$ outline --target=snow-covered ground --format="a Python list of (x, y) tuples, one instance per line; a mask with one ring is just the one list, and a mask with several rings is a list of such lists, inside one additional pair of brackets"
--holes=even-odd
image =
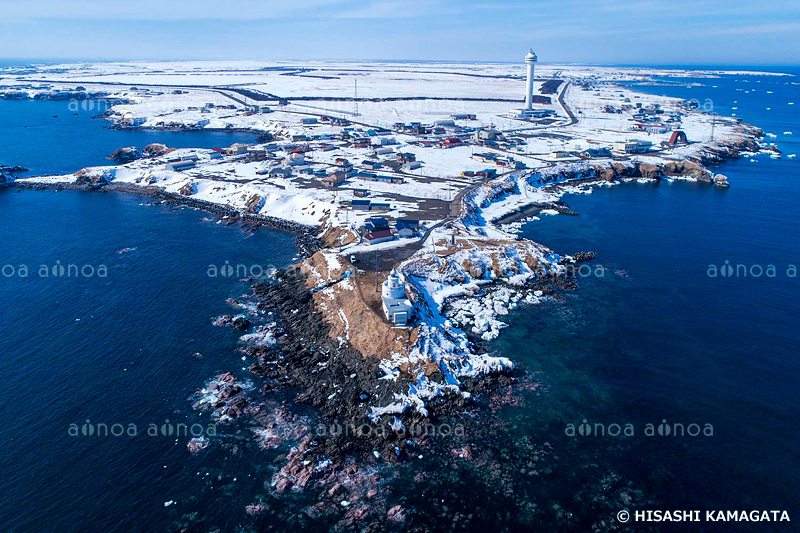
[[(655, 76), (687, 76), (686, 70), (539, 65), (536, 70), (535, 94), (550, 85), (550, 104), (536, 103), (534, 108), (551, 112), (551, 117), (527, 121), (515, 118), (524, 98), (524, 64), (398, 63), (313, 61), (304, 62), (122, 62), (34, 66), (22, 69), (0, 69), (0, 93), (57, 95), (65, 92), (109, 99), (108, 119), (123, 127), (215, 129), (247, 129), (266, 133), (273, 141), (250, 147), (261, 153), (255, 158), (244, 153), (183, 149), (114, 167), (89, 169), (82, 173), (119, 183), (160, 188), (170, 192), (309, 225), (339, 226), (354, 231), (371, 216), (422, 219), (426, 228), (435, 228), (429, 240), (453, 238), (439, 226), (456, 219), (465, 200), (472, 206), (470, 215), (482, 219), (485, 237), (505, 238), (509, 234), (489, 223), (528, 204), (552, 202), (557, 198), (534, 184), (530, 178), (556, 175), (564, 169), (638, 161), (656, 164), (695, 157), (711, 142), (712, 128), (716, 143), (732, 142), (752, 135), (732, 118), (714, 117), (700, 109), (690, 109), (678, 99), (641, 94), (616, 82), (645, 81)], [(636, 139), (653, 144), (650, 152), (643, 155), (624, 154), (617, 143)], [(324, 187), (324, 176), (338, 170), (350, 171), (346, 180), (334, 187)], [(196, 166), (178, 171), (169, 168), (168, 161), (197, 157)], [(676, 129), (685, 133), (690, 143), (671, 147), (666, 144)], [(77, 175), (28, 179), (47, 183), (76, 181)], [(497, 142), (478, 142), (482, 129), (498, 136)], [(371, 202), (369, 210), (352, 208), (351, 202), (363, 198)], [(714, 78), (720, 71), (691, 71), (691, 76)], [(360, 240), (343, 251), (350, 253), (371, 246)], [(397, 123), (428, 125), (425, 131), (396, 127)], [(454, 147), (438, 147), (446, 138), (459, 138)], [(394, 248), (399, 241), (376, 246)], [(348, 124), (325, 117), (347, 119)]]
[[(715, 117), (672, 98), (641, 94), (617, 82), (645, 81), (655, 76), (687, 76), (686, 70), (538, 65), (534, 92), (557, 85), (549, 103), (536, 103), (534, 109), (551, 112), (551, 117), (529, 121), (514, 118), (524, 99), (524, 64), (478, 64), (343, 62), (134, 62), (39, 66), (22, 69), (0, 69), (0, 91), (16, 97), (69, 92), (112, 100), (107, 117), (122, 127), (214, 129), (245, 129), (267, 133), (273, 140), (249, 147), (222, 151), (182, 149), (112, 167), (89, 168), (72, 175), (19, 180), (46, 184), (83, 181), (158, 188), (167, 192), (321, 228), (339, 230), (337, 243), (349, 242), (324, 253), (327, 272), (316, 281), (324, 287), (339, 279), (350, 255), (371, 251), (391, 253), (408, 246), (397, 267), (413, 300), (418, 340), (407, 352), (385, 354), (381, 366), (388, 379), (397, 380), (401, 368), (412, 377), (408, 389), (389, 404), (371, 406), (372, 417), (399, 415), (409, 410), (425, 415), (428, 400), (445, 393), (463, 394), (462, 380), (514, 367), (512, 361), (482, 353), (469, 338), (494, 339), (505, 325), (501, 318), (517, 305), (538, 303), (543, 295), (526, 284), (560, 274), (569, 258), (561, 258), (536, 243), (516, 239), (513, 226), (501, 226), (493, 222), (533, 204), (548, 208), (540, 214), (557, 213), (549, 208), (566, 191), (590, 191), (585, 185), (542, 186), (604, 166), (630, 167), (638, 162), (657, 165), (696, 158), (709, 147), (751, 139), (755, 134), (732, 118)], [(363, 225), (373, 216), (385, 217), (392, 226), (400, 217), (420, 221), (420, 231), (385, 242), (369, 245)], [(636, 139), (653, 143), (648, 154), (626, 154), (615, 144)], [(323, 307), (342, 289), (352, 293), (355, 285), (347, 278), (323, 289)], [(350, 341), (355, 319), (339, 309), (335, 317), (343, 331), (341, 342)], [(350, 172), (343, 183), (325, 187), (324, 176), (336, 171)], [(675, 146), (665, 145), (676, 129), (685, 133), (691, 143)], [(480, 130), (499, 136), (493, 145), (479, 144)], [(428, 378), (431, 362), (441, 370), (443, 382)], [(170, 167), (171, 161), (195, 160), (180, 172)], [(715, 78), (720, 71), (692, 71), (690, 76)], [(356, 200), (372, 202), (370, 209), (356, 209)], [(427, 131), (396, 127), (416, 122)], [(438, 147), (446, 139), (457, 138), (455, 147)], [(581, 154), (586, 150), (610, 149), (614, 153)]]
[[(535, 104), (535, 108), (552, 110), (553, 119), (529, 122), (513, 118), (524, 96), (523, 64), (438, 64), (317, 61), (300, 64), (284, 62), (138, 62), (40, 66), (14, 71), (0, 69), (0, 91), (21, 91), (30, 94), (83, 90), (129, 101), (109, 108), (109, 119), (123, 125), (209, 129), (243, 128), (271, 133), (275, 138), (270, 160), (249, 163), (235, 158), (209, 159), (210, 154), (197, 150), (200, 160), (195, 168), (178, 172), (165, 169), (166, 157), (137, 161), (111, 170), (110, 179), (120, 182), (161, 187), (170, 192), (189, 191), (198, 198), (243, 209), (257, 195), (257, 212), (311, 225), (326, 223), (354, 227), (376, 212), (349, 210), (357, 189), (366, 189), (370, 201), (390, 205), (382, 214), (388, 218), (417, 217), (440, 223), (449, 214), (446, 205), (465, 187), (482, 179), (463, 175), (490, 168), (502, 175), (509, 169), (472, 157), (477, 153), (487, 153), (533, 171), (543, 171), (581, 160), (576, 154), (588, 148), (611, 148), (616, 142), (642, 138), (658, 147), (679, 127), (691, 141), (708, 141), (712, 127), (709, 115), (679, 107), (679, 100), (636, 93), (613, 82), (645, 80), (654, 75), (679, 76), (683, 71), (579, 66), (538, 65), (535, 92), (552, 76), (562, 81), (550, 104)], [(336, 158), (346, 158), (356, 170), (397, 178), (394, 183), (353, 176), (336, 189), (322, 188), (320, 179), (293, 169), (290, 176), (268, 177), (269, 169), (289, 164), (289, 151), (298, 145), (308, 149), (304, 163), (321, 173), (336, 170)], [(442, 133), (422, 135), (397, 131), (390, 133), (393, 142), (377, 154), (376, 147), (356, 148), (341, 139), (343, 133), (367, 138), (371, 129), (415, 122), (432, 125), (445, 119), (455, 122)], [(602, 106), (648, 107), (658, 104), (665, 116), (680, 115), (680, 122), (668, 124), (663, 133), (632, 132), (632, 112), (604, 113)], [(399, 151), (415, 155), (419, 167), (369, 169), (360, 164), (366, 160), (384, 162), (394, 159)], [(471, 141), (474, 130), (492, 126), (513, 142), (496, 146), (480, 146)], [(715, 119), (715, 139), (724, 140), (741, 135), (735, 121)], [(694, 153), (698, 143), (652, 153), (654, 158), (684, 158)], [(524, 198), (491, 207), (485, 216), (494, 219), (513, 204), (531, 200)], [(457, 134), (464, 144), (448, 149), (435, 147), (436, 142)], [(353, 124), (346, 126), (320, 121), (323, 115), (348, 118)], [(272, 112), (252, 112), (253, 103), (268, 106)], [(356, 82), (358, 98), (387, 101), (359, 101), (355, 117)], [(700, 71), (692, 75), (713, 77), (718, 72)], [(189, 154), (183, 150), (167, 155), (173, 158)], [(323, 144), (334, 144), (335, 150), (323, 151)], [(522, 194), (539, 194), (524, 188)], [(557, 99), (562, 93), (565, 106)]]

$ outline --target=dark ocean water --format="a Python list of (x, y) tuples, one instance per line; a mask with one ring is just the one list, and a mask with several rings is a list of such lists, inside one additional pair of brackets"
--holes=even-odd
[[(795, 521), (800, 517), (800, 434), (797, 392), (800, 388), (800, 326), (800, 280), (791, 268), (800, 264), (800, 162), (796, 159), (775, 160), (762, 155), (726, 163), (716, 170), (730, 176), (731, 189), (723, 190), (688, 182), (636, 183), (596, 189), (590, 195), (570, 195), (564, 198), (579, 217), (555, 216), (526, 224), (523, 235), (564, 253), (595, 249), (601, 256), (593, 263), (608, 266), (604, 276), (587, 276), (565, 303), (524, 309), (514, 314), (509, 327), (495, 344), (501, 351), (539, 376), (551, 393), (537, 397), (535, 413), (507, 412), (529, 434), (573, 444), (563, 457), (577, 466), (588, 457), (611, 447), (624, 450), (612, 465), (661, 503), (650, 508), (693, 509), (786, 509)], [(678, 80), (703, 84), (699, 87), (639, 87), (644, 92), (713, 101), (715, 111), (726, 116), (733, 113), (771, 133), (784, 154), (800, 153), (800, 89), (797, 78), (726, 76), (720, 79)], [(579, 427), (585, 418), (589, 424), (633, 424), (634, 437), (582, 436), (563, 438), (568, 423)], [(658, 427), (665, 419), (668, 424), (712, 424), (714, 437), (658, 436)], [(763, 525), (702, 525), (710, 530), (793, 530), (784, 523), (782, 528)], [(644, 435), (648, 422), (657, 430), (653, 437)]]
[(158, 142), (174, 148), (212, 148), (228, 146), (236, 142), (255, 142), (256, 134), (237, 132), (196, 132), (137, 130), (109, 130), (107, 121), (91, 117), (105, 109), (81, 107), (82, 101), (77, 105), (64, 101), (0, 100), (0, 164), (18, 166), (30, 169), (27, 175), (63, 174), (74, 172), (84, 167), (116, 164), (106, 158), (117, 148), (131, 146), (142, 148), (151, 143)]
[[(0, 279), (0, 373), (6, 382), (0, 393), (0, 440), (4, 452), (0, 456), (0, 529), (26, 531), (99, 531), (164, 530), (176, 514), (175, 507), (163, 507), (167, 500), (181, 501), (183, 513), (201, 482), (197, 478), (213, 455), (191, 456), (185, 447), (189, 437), (149, 436), (149, 424), (209, 422), (193, 417), (190, 395), (214, 374), (225, 371), (243, 372), (234, 330), (211, 326), (212, 317), (232, 312), (225, 299), (249, 292), (249, 285), (232, 278), (207, 276), (209, 265), (287, 265), (296, 252), (291, 235), (275, 231), (248, 232), (216, 224), (205, 213), (163, 206), (141, 205), (143, 198), (115, 193), (47, 192), (0, 190), (0, 260), (6, 266)], [(69, 425), (122, 423), (126, 436), (70, 436)], [(98, 269), (92, 277), (41, 277), (40, 265), (55, 266), (59, 262)], [(223, 515), (229, 510), (239, 520), (242, 506), (218, 508)], [(194, 504), (207, 507), (214, 504), (213, 490), (208, 499)], [(137, 436), (127, 436), (129, 424), (135, 424)], [(20, 277), (21, 264), (29, 267), (28, 277)], [(100, 265), (107, 266), (107, 276), (100, 277)], [(237, 487), (246, 488), (246, 476)]]
[[(510, 489), (539, 485), (540, 507), (556, 500), (565, 511), (586, 515), (574, 496), (586, 482), (585, 467), (590, 463), (631, 480), (658, 508), (715, 509), (785, 509), (800, 520), (798, 426), (798, 280), (786, 274), (789, 264), (798, 264), (800, 172), (797, 160), (757, 156), (727, 163), (718, 170), (730, 176), (730, 190), (683, 182), (623, 185), (565, 198), (580, 217), (550, 216), (524, 226), (524, 235), (563, 253), (598, 250), (606, 275), (586, 277), (565, 302), (518, 309), (492, 348), (518, 362), (543, 385), (521, 406), (509, 405), (495, 412), (494, 445), (501, 457), (523, 440), (553, 443), (559, 458), (545, 482), (512, 480)], [(0, 371), (6, 379), (1, 394), (0, 529), (24, 531), (164, 530), (185, 525), (193, 514), (203, 526), (233, 530), (247, 522), (242, 509), (261, 494), (278, 453), (257, 452), (188, 454), (185, 438), (147, 435), (149, 424), (208, 422), (191, 409), (191, 393), (218, 372), (233, 371), (245, 377), (234, 331), (211, 326), (211, 318), (231, 311), (225, 300), (248, 291), (246, 282), (206, 276), (209, 264), (287, 265), (295, 252), (290, 235), (262, 230), (254, 234), (215, 224), (207, 215), (187, 209), (142, 205), (144, 199), (120, 194), (0, 190), (0, 265), (29, 266), (29, 277), (0, 276)], [(102, 129), (102, 122), (60, 111), (61, 102), (0, 102), (0, 163), (27, 165), (38, 173), (65, 172), (100, 163), (115, 147), (159, 141), (174, 146), (223, 146), (242, 138), (236, 134), (121, 132)], [(640, 91), (711, 100), (720, 114), (734, 113), (774, 134), (785, 154), (800, 152), (800, 93), (795, 78), (732, 78), (697, 80), (703, 87), (639, 87)], [(440, 497), (452, 508), (471, 500), (492, 502), (497, 486), (432, 463), (414, 463), (405, 471), (442, 469)], [(137, 437), (69, 436), (69, 425), (88, 421), (137, 425)], [(712, 424), (714, 437), (645, 437), (645, 423)], [(567, 437), (565, 427), (583, 422), (634, 425), (634, 437)], [(42, 278), (39, 266), (57, 263), (108, 267), (107, 277)], [(708, 277), (709, 265), (723, 266), (775, 265), (776, 277)], [(709, 530), (789, 530), (758, 526), (700, 526)], [(401, 478), (399, 484), (412, 504), (417, 486)], [(226, 442), (244, 442), (246, 435), (226, 435)], [(507, 524), (523, 520), (502, 509)]]

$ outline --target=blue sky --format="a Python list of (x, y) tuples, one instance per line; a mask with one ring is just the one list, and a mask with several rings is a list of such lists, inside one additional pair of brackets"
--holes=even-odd
[(144, 0), (125, 2), (94, 0), (54, 1), (0, 0), (0, 58), (146, 59), (384, 59), (516, 61), (532, 46), (543, 62), (666, 64), (800, 65), (800, 1), (664, 1), (644, 0), (640, 2), (563, 0), (557, 2), (400, 0), (374, 2), (345, 0), (274, 1)]

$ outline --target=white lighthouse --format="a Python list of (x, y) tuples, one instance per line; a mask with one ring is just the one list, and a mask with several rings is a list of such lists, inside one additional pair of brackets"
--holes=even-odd
[(532, 49), (531, 49), (524, 59), (527, 67), (527, 76), (525, 100), (525, 109), (530, 110), (532, 109), (533, 95), (533, 85), (535, 64), (538, 58)]
[(405, 294), (405, 284), (400, 278), (396, 270), (392, 270), (386, 281), (382, 282), (382, 304), (383, 310), (389, 321), (398, 326), (404, 326), (408, 321), (412, 309), (412, 305)]

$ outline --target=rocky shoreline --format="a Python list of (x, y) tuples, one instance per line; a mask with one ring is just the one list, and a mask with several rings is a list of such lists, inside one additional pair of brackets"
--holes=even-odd
[[(248, 368), (253, 373), (282, 385), (299, 389), (297, 401), (314, 406), (324, 418), (353, 427), (369, 426), (371, 430), (366, 440), (393, 456), (400, 457), (404, 454), (406, 428), (460, 412), (472, 404), (471, 394), (480, 391), (490, 391), (499, 386), (509, 386), (521, 375), (515, 368), (462, 379), (461, 390), (470, 394), (444, 394), (427, 405), (427, 417), (412, 409), (395, 416), (373, 417), (366, 407), (371, 404), (388, 405), (413, 382), (412, 376), (393, 380), (386, 380), (378, 354), (363, 353), (334, 335), (308, 288), (308, 276), (297, 265), (277, 272), (273, 281), (259, 281), (253, 287), (259, 310), (274, 312), (278, 329), (275, 334), (276, 346), (245, 347), (244, 352), (258, 361)], [(520, 294), (536, 292), (542, 298), (560, 299), (560, 292), (574, 290), (577, 286), (572, 275), (543, 276), (521, 287), (498, 282), (487, 291), (510, 290)], [(468, 332), (469, 342), (477, 353), (489, 348), (479, 334)], [(597, 258), (596, 252), (582, 252), (575, 256), (575, 262)], [(445, 381), (441, 370), (432, 368), (428, 373), (428, 379)], [(450, 306), (446, 302), (442, 312), (449, 317)]]
[[(354, 426), (373, 422), (364, 412), (367, 401), (382, 404), (391, 403), (392, 397), (403, 394), (408, 382), (380, 380), (379, 361), (359, 351), (349, 343), (336, 341), (309, 292), (306, 275), (296, 266), (278, 273), (275, 284), (258, 283), (253, 290), (262, 307), (276, 310), (283, 332), (277, 336), (281, 349), (249, 348), (247, 354), (260, 362), (251, 366), (252, 372), (302, 390), (299, 399), (318, 408), (325, 418), (343, 420)], [(253, 229), (263, 227), (287, 231), (295, 234), (301, 257), (307, 258), (323, 248), (319, 229), (264, 215), (260, 215), (180, 194), (169, 193), (155, 187), (144, 187), (113, 182), (94, 175), (83, 175), (79, 172), (75, 183), (43, 183), (15, 182), (16, 187), (34, 189), (118, 191), (146, 196), (160, 203), (182, 205), (211, 213), (230, 224), (239, 222)], [(743, 152), (756, 150), (760, 147), (753, 136), (743, 140), (708, 148), (702, 161), (673, 161), (658, 165), (639, 161), (629, 163), (615, 162), (578, 168), (567, 165), (547, 177), (555, 182), (544, 186), (544, 191), (560, 189), (565, 185), (582, 185), (631, 179), (658, 179), (664, 177), (686, 177), (713, 183), (713, 174), (703, 166), (705, 162), (737, 157)], [(449, 398), (446, 393), (429, 405), (431, 419), (465, 406), (464, 396), (456, 394)], [(505, 373), (489, 372), (477, 378), (467, 378), (463, 384), (466, 392), (493, 384), (508, 385), (511, 378)], [(493, 222), (502, 223), (525, 215), (531, 207), (552, 209), (567, 215), (577, 215), (562, 202), (554, 201), (525, 206)], [(535, 282), (533, 288), (546, 296), (555, 294), (554, 289), (573, 290), (574, 280), (546, 278)], [(515, 192), (513, 182), (499, 185), (487, 195), (486, 202)], [(402, 438), (374, 444), (399, 446), (392, 454), (402, 455)], [(405, 422), (418, 423), (422, 418), (412, 412)], [(481, 346), (481, 339), (471, 334), (469, 341), (475, 346)], [(337, 388), (338, 398), (332, 402), (327, 399)], [(325, 371), (308, 370), (324, 363)], [(749, 132), (755, 135), (761, 131), (754, 128)], [(120, 151), (119, 157), (129, 157)], [(575, 260), (594, 258), (586, 256)]]
[(106, 127), (113, 130), (129, 130), (134, 129), (148, 131), (195, 132), (230, 133), (244, 133), (256, 135), (258, 142), (269, 142), (272, 138), (269, 132), (255, 128), (239, 127), (214, 128), (206, 127), (200, 127), (177, 122), (154, 126), (132, 126), (123, 124), (115, 121), (111, 121), (106, 114), (102, 114), (95, 118), (101, 118), (108, 119), (109, 123)]
[[(640, 179), (651, 180), (678, 178), (686, 178), (713, 185), (719, 188), (726, 188), (730, 186), (725, 175), (712, 173), (706, 166), (718, 166), (731, 159), (737, 159), (748, 153), (754, 153), (762, 150), (773, 151), (770, 147), (762, 147), (756, 138), (762, 134), (758, 128), (750, 127), (749, 131), (753, 136), (737, 142), (721, 143), (714, 146), (705, 147), (700, 157), (658, 164), (636, 161), (630, 163), (612, 162), (606, 164), (583, 166), (569, 165), (555, 173), (547, 176), (546, 181), (554, 182), (542, 188), (547, 192), (560, 193), (566, 187), (613, 183)], [(492, 220), (492, 224), (503, 225), (518, 222), (539, 214), (542, 210), (549, 209), (556, 211), (560, 214), (574, 216), (579, 214), (570, 209), (564, 202), (556, 200), (547, 202), (534, 202), (525, 204)], [(513, 192), (515, 185), (508, 183), (492, 193), (496, 196)]]
[[(527, 507), (535, 499), (533, 487), (509, 492), (505, 485), (515, 483), (520, 468), (533, 483), (553, 470), (547, 462), (554, 453), (550, 446), (529, 443), (509, 455), (487, 451), (474, 444), (480, 434), (480, 425), (471, 424), (468, 438), (433, 439), (415, 433), (414, 427), (451, 427), (454, 422), (482, 417), (480, 412), (517, 401), (518, 389), (535, 386), (521, 369), (513, 368), (460, 378), (458, 394), (445, 389), (441, 395), (425, 401), (426, 415), (414, 409), (375, 418), (370, 415), (370, 405), (388, 405), (415, 385), (414, 375), (387, 381), (380, 359), (361, 352), (333, 333), (308, 285), (310, 275), (297, 265), (277, 272), (273, 281), (260, 281), (252, 287), (259, 311), (275, 315), (274, 344), (246, 345), (240, 350), (253, 361), (248, 368), (258, 384), (254, 391), (228, 373), (218, 376), (209, 387), (215, 418), (232, 422), (249, 417), (260, 422), (253, 441), (267, 448), (279, 441), (296, 443), (279, 462), (267, 485), (268, 497), (250, 504), (244, 511), (260, 523), (276, 521), (300, 528), (325, 522), (344, 529), (389, 524), (405, 530), (417, 520), (425, 524), (436, 523), (446, 528), (473, 526), (492, 511), (476, 501), (474, 514), (467, 508), (432, 504), (433, 517), (422, 517), (422, 510), (413, 503), (393, 500), (377, 465), (390, 464), (395, 472), (413, 468), (419, 458), (431, 454), (455, 470), (488, 469), (505, 482), (496, 487), (499, 501), (521, 512), (545, 514), (549, 523), (575, 528), (578, 519), (562, 509), (537, 510)], [(317, 235), (321, 230), (262, 215), (249, 214), (233, 208), (157, 189), (97, 180), (80, 180), (73, 184), (16, 183), (16, 187), (36, 189), (115, 191), (144, 195), (160, 203), (182, 205), (212, 213), (226, 222), (289, 231), (296, 235), (302, 256), (308, 258), (324, 247)], [(678, 162), (664, 166), (642, 163), (563, 171), (557, 179), (576, 185), (632, 179), (684, 176), (700, 179), (711, 174), (700, 163)], [(561, 292), (575, 289), (575, 279), (545, 276), (521, 288), (498, 280), (480, 296), (491, 300), (493, 291), (537, 292), (539, 297), (559, 299)], [(597, 516), (610, 516), (609, 510), (621, 508), (635, 491), (615, 478), (581, 495), (596, 506)], [(312, 406), (322, 421), (314, 428), (285, 405), (273, 405), (263, 399), (279, 389), (292, 392), (293, 402)], [(414, 477), (421, 493), (435, 495), (446, 488), (439, 472)], [(301, 513), (286, 511), (282, 498), (294, 497), (301, 492), (311, 501)], [(186, 447), (193, 454), (201, 453), (214, 443), (194, 438)], [(485, 340), (465, 327), (471, 344), (479, 349), (486, 348)], [(222, 324), (248, 331), (249, 322), (231, 317)], [(448, 380), (441, 369), (434, 366), (426, 377), (441, 382)], [(546, 203), (546, 207), (567, 214), (574, 214), (561, 202)], [(575, 262), (596, 258), (593, 252), (580, 252), (570, 258)], [(441, 314), (451, 318), (458, 312), (447, 300)], [(561, 181), (544, 187), (562, 188), (566, 182)], [(595, 492), (606, 499), (598, 501)]]
[[(245, 346), (240, 349), (252, 362), (247, 369), (254, 378), (252, 385), (227, 373), (215, 377), (205, 388), (215, 420), (241, 428), (252, 426), (252, 444), (262, 449), (290, 448), (276, 458), (264, 482), (265, 494), (257, 496), (244, 510), (252, 527), (316, 528), (340, 530), (395, 531), (472, 530), (494, 520), (497, 506), (541, 524), (575, 528), (584, 526), (603, 531), (617, 509), (643, 497), (629, 482), (599, 467), (575, 501), (550, 494), (544, 507), (537, 486), (559, 474), (559, 454), (550, 442), (536, 443), (524, 438), (511, 448), (497, 441), (496, 431), (507, 432), (509, 428), (492, 428), (491, 414), (507, 405), (521, 405), (535, 395), (539, 385), (520, 368), (464, 381), (462, 388), (476, 394), (466, 401), (463, 396), (443, 397), (429, 404), (429, 415), (424, 417), (412, 410), (402, 415), (403, 425), (394, 425), (389, 418), (371, 419), (366, 408), (371, 401), (388, 401), (408, 383), (381, 379), (379, 361), (334, 338), (307, 285), (308, 273), (295, 266), (277, 272), (272, 280), (260, 281), (252, 286), (259, 316), (269, 316), (272, 342)], [(445, 496), (453, 476), (465, 475), (481, 486), (475, 497), (455, 498)], [(567, 278), (540, 279), (526, 288), (557, 297), (560, 292), (575, 289), (574, 281)], [(194, 440), (186, 445), (192, 454), (204, 453), (213, 442)], [(303, 417), (293, 403), (313, 406), (313, 418)], [(579, 252), (572, 257), (578, 262), (597, 258), (596, 252)], [(567, 511), (579, 501), (589, 510), (581, 516)], [(231, 454), (240, 446), (216, 442)], [(409, 480), (411, 487), (393, 485), (399, 479)], [(288, 392), (292, 402), (275, 403)], [(491, 501), (480, 500), (477, 494), (491, 494)], [(481, 338), (473, 334), (470, 341), (481, 345)], [(501, 283), (491, 291), (507, 288)], [(249, 307), (231, 300), (233, 306)]]
[[(406, 385), (402, 380), (394, 381), (381, 380), (380, 361), (356, 350), (348, 343), (341, 343), (331, 336), (330, 329), (316, 305), (306, 285), (306, 276), (295, 267), (277, 272), (274, 282), (258, 282), (252, 289), (259, 302), (259, 308), (276, 312), (279, 331), (276, 335), (277, 347), (246, 348), (247, 355), (260, 361), (249, 368), (251, 372), (284, 385), (299, 388), (297, 401), (315, 406), (324, 418), (353, 428), (370, 427), (364, 437), (391, 457), (400, 457), (406, 445), (402, 433), (386, 425), (379, 428), (368, 416), (366, 406), (370, 403), (390, 403), (396, 393), (401, 393)], [(453, 406), (444, 401), (437, 404), (431, 413), (431, 417), (449, 412), (455, 407), (464, 407), (463, 398)], [(411, 411), (406, 422), (410, 424), (424, 422), (423, 418)]]

